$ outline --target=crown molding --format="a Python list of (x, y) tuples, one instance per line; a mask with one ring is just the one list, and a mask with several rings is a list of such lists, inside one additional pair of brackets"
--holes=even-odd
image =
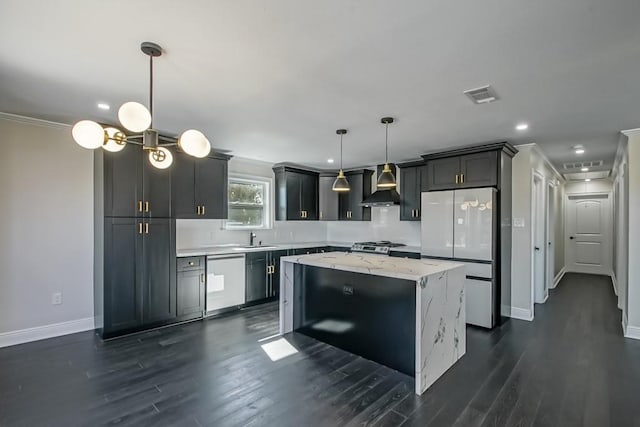
[(627, 137), (640, 135), (640, 128), (636, 128), (632, 129), (624, 130), (620, 131), (623, 135), (627, 136)]
[(559, 172), (547, 156), (542, 150), (538, 144), (534, 143), (527, 143), (525, 144), (520, 144), (515, 146), (516, 148), (525, 147), (531, 147), (542, 159), (545, 164), (552, 172), (555, 175), (559, 182), (565, 182), (566, 180), (564, 176)]
[(8, 113), (0, 112), (0, 118), (9, 121), (25, 124), (58, 129), (65, 130), (71, 127), (71, 125), (67, 124), (50, 121), (24, 116)]

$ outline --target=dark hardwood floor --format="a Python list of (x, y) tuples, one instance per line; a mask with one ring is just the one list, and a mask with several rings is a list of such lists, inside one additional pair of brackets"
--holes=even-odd
[(285, 336), (298, 352), (273, 363), (260, 346), (279, 337), (258, 341), (278, 333), (277, 306), (273, 303), (221, 318), (178, 326), (104, 342), (89, 332), (0, 349), (0, 426), (176, 425), (181, 426), (332, 426), (369, 424), (387, 426), (640, 426), (640, 342), (622, 338), (620, 316), (609, 278), (570, 273), (552, 293), (547, 303), (536, 307), (535, 322), (511, 320), (491, 332), (473, 328), (467, 328), (467, 355), (421, 397), (413, 395), (413, 378), (296, 333)]

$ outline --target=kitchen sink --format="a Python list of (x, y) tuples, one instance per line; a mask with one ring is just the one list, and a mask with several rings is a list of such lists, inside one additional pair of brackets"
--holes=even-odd
[(278, 247), (277, 246), (265, 245), (254, 245), (252, 246), (240, 246), (232, 248), (232, 250), (240, 251), (255, 250), (273, 249), (277, 249)]

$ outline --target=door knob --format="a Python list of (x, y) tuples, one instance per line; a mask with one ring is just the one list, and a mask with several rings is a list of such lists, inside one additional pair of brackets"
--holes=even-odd
[(538, 247), (534, 247), (535, 250), (538, 251), (541, 249)]
[(574, 236), (572, 236), (568, 237), (572, 240), (574, 239)]

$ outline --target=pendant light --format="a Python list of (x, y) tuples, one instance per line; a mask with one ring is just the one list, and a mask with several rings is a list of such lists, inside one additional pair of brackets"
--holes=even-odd
[(127, 143), (141, 146), (144, 151), (148, 153), (149, 162), (156, 168), (165, 169), (173, 163), (173, 154), (165, 147), (177, 146), (188, 155), (199, 158), (206, 157), (211, 149), (211, 144), (202, 132), (192, 129), (186, 131), (178, 138), (159, 134), (153, 127), (153, 58), (162, 56), (162, 48), (157, 44), (150, 42), (142, 42), (141, 51), (150, 58), (150, 71), (149, 108), (137, 102), (126, 102), (118, 109), (118, 118), (122, 126), (135, 135), (128, 135), (114, 127), (103, 127), (99, 124), (90, 120), (81, 120), (72, 127), (72, 138), (81, 146), (88, 149), (95, 149), (101, 147), (105, 150), (112, 152), (117, 152), (123, 150)]
[(344, 174), (343, 169), (343, 135), (347, 133), (347, 129), (336, 129), (336, 134), (340, 135), (340, 169), (338, 175), (333, 183), (332, 190), (338, 192), (346, 192), (350, 191), (350, 185)]
[(394, 119), (390, 117), (385, 117), (381, 119), (381, 123), (385, 124), (385, 162), (382, 173), (380, 175), (377, 180), (377, 187), (379, 188), (386, 189), (395, 188), (397, 184), (396, 185), (396, 180), (394, 175), (390, 168), (388, 161), (388, 125), (394, 122)]

